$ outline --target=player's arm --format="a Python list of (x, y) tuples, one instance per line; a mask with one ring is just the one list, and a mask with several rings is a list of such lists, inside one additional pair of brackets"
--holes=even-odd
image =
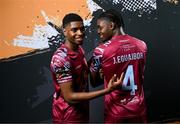
[(100, 70), (98, 71), (95, 72), (95, 71), (90, 72), (90, 82), (92, 87), (96, 87), (101, 85), (101, 83), (102, 85), (104, 80), (102, 74), (103, 76), (103, 72)]
[[(94, 72), (91, 73), (90, 74), (90, 83), (92, 87), (96, 87), (102, 84), (103, 84), (103, 78), (99, 78), (101, 77), (99, 73), (97, 72), (92, 73)], [(88, 60), (87, 64), (88, 62), (88, 68), (90, 69), (90, 73), (91, 71), (90, 67), (91, 69), (92, 67), (90, 66), (94, 66), (93, 63), (94, 59), (93, 56), (89, 59), (91, 60)]]
[(103, 73), (101, 67), (101, 53), (99, 52), (97, 52), (96, 48), (95, 50), (92, 57), (91, 58), (88, 63), (90, 64), (88, 64), (90, 71), (90, 82), (92, 87), (96, 87), (102, 84), (103, 84), (104, 79), (103, 77)]
[(106, 94), (109, 93), (118, 87), (122, 84), (123, 77), (123, 73), (120, 78), (117, 78), (116, 75), (113, 76), (109, 82), (108, 87), (105, 89), (89, 92), (74, 92), (73, 89), (73, 85), (71, 81), (60, 84), (61, 90), (61, 92), (65, 100), (69, 103), (74, 104), (72, 103), (77, 103), (83, 101), (92, 99)]

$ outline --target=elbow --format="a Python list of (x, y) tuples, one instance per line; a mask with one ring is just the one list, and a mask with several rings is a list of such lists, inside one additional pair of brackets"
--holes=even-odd
[(100, 74), (97, 72), (95, 73), (91, 73), (90, 76), (90, 82), (92, 87), (94, 88), (99, 86), (103, 84), (103, 80), (105, 79), (101, 78)]
[(79, 102), (75, 101), (73, 95), (67, 95), (69, 96), (64, 96), (64, 100), (68, 103), (71, 104), (75, 104)]

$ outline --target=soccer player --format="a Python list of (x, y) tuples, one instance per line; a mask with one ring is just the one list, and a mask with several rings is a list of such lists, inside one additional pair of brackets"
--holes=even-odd
[(97, 20), (97, 31), (102, 41), (102, 43), (94, 49), (93, 56), (91, 60), (92, 62), (90, 66), (91, 76), (91, 83), (97, 83), (94, 81), (99, 80), (100, 75), (99, 72), (102, 71), (104, 78), (104, 87), (107, 88), (110, 79), (114, 73), (118, 76), (124, 71), (124, 77), (123, 82), (121, 88), (117, 89), (113, 91), (109, 94), (105, 95), (105, 123), (127, 123), (136, 122), (146, 123), (146, 108), (143, 88), (144, 72), (145, 67), (146, 59), (147, 48), (145, 42), (129, 35), (124, 33), (123, 29), (124, 25), (122, 17), (117, 11), (113, 10), (107, 10), (100, 15)]
[(84, 52), (81, 46), (83, 42), (84, 34), (84, 29), (83, 20), (79, 15), (72, 13), (65, 15), (62, 22), (64, 37), (65, 35), (65, 42), (61, 44), (61, 45), (57, 50), (52, 57), (51, 63), (50, 65), (52, 73), (53, 80), (55, 88), (55, 92), (52, 105), (52, 119), (54, 123), (79, 123), (88, 122), (89, 114), (88, 108), (89, 110), (89, 108), (87, 100), (89, 100), (105, 94), (109, 93), (120, 85), (121, 85), (123, 76), (122, 74), (120, 78), (116, 78), (116, 76), (112, 76), (112, 77), (107, 88), (101, 90), (90, 92), (85, 92), (85, 91), (87, 87), (87, 80), (88, 68), (87, 63), (84, 56)]

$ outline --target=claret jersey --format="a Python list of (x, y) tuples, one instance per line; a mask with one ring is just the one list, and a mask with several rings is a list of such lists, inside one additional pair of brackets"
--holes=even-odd
[(52, 108), (53, 116), (53, 122), (58, 123), (74, 123), (87, 122), (88, 120), (88, 108), (89, 110), (88, 102), (83, 102), (76, 104), (68, 104), (64, 99), (61, 93), (61, 88), (59, 84), (64, 83), (68, 83), (66, 82), (72, 81), (74, 90), (74, 92), (84, 92), (87, 88), (87, 74), (88, 70), (87, 63), (84, 56), (84, 52), (82, 48), (80, 47), (79, 46), (78, 52), (74, 52), (69, 49), (65, 46), (67, 45), (62, 44), (53, 55), (50, 66), (51, 68), (53, 80), (55, 88), (55, 92), (53, 102)]
[(144, 98), (143, 86), (144, 72), (146, 60), (146, 56), (147, 50), (146, 44), (142, 41), (131, 36), (127, 35), (119, 35), (115, 36), (110, 40), (96, 47), (93, 53), (93, 58), (92, 56), (93, 62), (91, 63), (90, 70), (92, 72), (96, 72), (100, 70), (98, 69), (103, 69), (104, 79), (104, 87), (106, 88), (111, 77), (115, 74), (117, 74), (118, 78), (124, 71), (124, 77), (122, 86), (118, 89), (114, 91), (109, 94), (105, 95), (105, 120), (111, 119), (111, 117), (124, 118), (134, 117), (138, 115), (142, 115), (146, 113), (146, 108)]

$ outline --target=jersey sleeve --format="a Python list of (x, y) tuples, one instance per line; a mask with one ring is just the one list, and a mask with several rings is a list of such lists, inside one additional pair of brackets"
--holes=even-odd
[(103, 53), (103, 49), (99, 47), (96, 47), (98, 48), (94, 48), (96, 49), (94, 50), (92, 58), (91, 57), (92, 61), (91, 59), (90, 70), (91, 72), (95, 72), (99, 71), (99, 70), (101, 67), (102, 57)]
[(54, 74), (55, 74), (57, 82), (60, 83), (62, 83), (72, 81), (72, 77), (71, 68), (70, 62), (67, 57), (67, 54), (62, 51), (59, 52), (53, 55), (51, 62), (51, 69)]

